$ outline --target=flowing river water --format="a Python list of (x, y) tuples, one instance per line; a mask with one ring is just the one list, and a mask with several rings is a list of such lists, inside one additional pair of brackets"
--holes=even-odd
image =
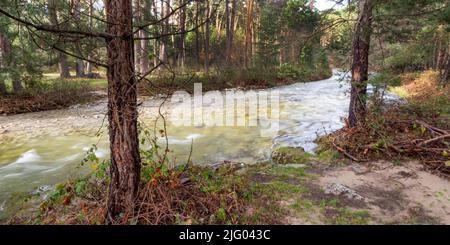
[[(96, 154), (99, 158), (106, 159), (109, 153), (108, 140), (105, 127), (100, 130), (100, 136), (95, 136), (105, 121), (106, 101), (102, 100), (95, 103), (75, 106), (67, 109), (10, 116), (0, 116), (0, 220), (15, 210), (25, 194), (47, 191), (53, 185), (89, 172), (90, 168), (80, 164), (90, 147), (95, 143), (98, 147)], [(343, 118), (347, 115), (349, 100), (349, 86), (348, 79), (343, 72), (334, 71), (333, 76), (325, 80), (307, 83), (300, 83), (274, 88), (270, 92), (279, 92), (279, 132), (271, 137), (261, 137), (260, 127), (176, 127), (169, 122), (167, 129), (170, 149), (175, 162), (184, 163), (188, 158), (192, 148), (192, 161), (198, 164), (210, 164), (226, 160), (230, 160), (249, 164), (270, 159), (271, 150), (277, 145), (300, 147), (312, 152), (316, 146), (313, 141), (320, 135), (332, 132), (343, 127)], [(162, 100), (146, 98), (141, 100), (140, 121), (151, 130)], [(169, 113), (173, 105), (166, 103), (162, 110)], [(164, 138), (159, 141), (164, 145)]]

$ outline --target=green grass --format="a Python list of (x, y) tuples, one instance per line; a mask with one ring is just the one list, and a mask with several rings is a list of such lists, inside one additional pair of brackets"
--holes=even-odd
[[(106, 89), (108, 83), (105, 74), (101, 74), (102, 79), (98, 79), (78, 78), (74, 78), (75, 74), (71, 74), (73, 78), (66, 79), (65, 81), (70, 83), (71, 82), (83, 82), (87, 84), (91, 87), (95, 89)], [(43, 76), (43, 82), (46, 83), (54, 83), (60, 81), (59, 73), (44, 73)]]

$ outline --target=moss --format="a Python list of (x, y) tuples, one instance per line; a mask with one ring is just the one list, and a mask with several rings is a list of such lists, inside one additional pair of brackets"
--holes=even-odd
[(285, 147), (281, 147), (273, 151), (272, 158), (275, 163), (284, 165), (287, 164), (305, 164), (310, 162), (312, 157), (313, 156), (309, 153), (305, 152), (306, 151), (302, 148)]

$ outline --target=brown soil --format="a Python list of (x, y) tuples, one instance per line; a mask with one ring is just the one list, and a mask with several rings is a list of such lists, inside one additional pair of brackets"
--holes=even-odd
[[(342, 167), (331, 167), (327, 170), (321, 171), (321, 175), (310, 181), (303, 183), (309, 190), (307, 194), (301, 197), (312, 201), (317, 204), (337, 200), (336, 207), (320, 211), (317, 207), (312, 208), (307, 215), (290, 212), (283, 221), (288, 224), (324, 224), (327, 219), (341, 215), (337, 213), (336, 208), (347, 208), (354, 211), (367, 211), (369, 215), (368, 224), (450, 224), (450, 180), (428, 173), (419, 162), (407, 162), (401, 165), (396, 165), (387, 161), (377, 161), (362, 165), (355, 163)], [(331, 194), (325, 194), (324, 190), (331, 184), (340, 184), (346, 186), (365, 198), (365, 201), (350, 199), (342, 195), (335, 196)], [(286, 200), (280, 202), (287, 210), (294, 200)]]

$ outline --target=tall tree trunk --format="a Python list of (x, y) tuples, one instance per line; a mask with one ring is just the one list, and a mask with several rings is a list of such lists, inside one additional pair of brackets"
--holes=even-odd
[[(5, 52), (7, 48), (6, 45), (7, 45), (7, 41), (5, 35), (2, 33), (0, 33), (0, 70), (2, 70), (7, 69), (8, 63), (7, 57)], [(3, 79), (1, 79), (0, 82), (0, 95), (6, 95), (7, 93), (7, 89), (5, 83)]]
[[(73, 0), (73, 17), (75, 21), (75, 22), (79, 23), (81, 20), (81, 0)], [(76, 77), (85, 77), (85, 68), (84, 61), (81, 59), (77, 59), (76, 62)], [(79, 46), (77, 42), (76, 44), (76, 52), (79, 56), (83, 57), (82, 52), (80, 45)]]
[[(167, 63), (168, 61), (167, 46), (168, 41), (168, 37), (166, 36), (168, 32), (168, 28), (169, 22), (168, 18), (162, 22), (162, 28), (161, 34), (162, 36), (160, 44), (159, 58), (162, 63)], [(169, 14), (170, 10), (170, 0), (161, 0), (161, 18), (164, 18)]]
[(64, 53), (58, 52), (59, 60), (58, 65), (60, 74), (60, 78), (64, 79), (69, 78), (71, 77), (70, 72), (67, 60), (67, 56)]
[[(159, 62), (158, 60), (159, 54), (158, 49), (159, 51), (159, 43), (157, 39), (154, 39), (153, 42), (153, 64), (155, 68), (157, 66)], [(152, 2), (153, 14), (156, 19), (158, 18), (157, 1), (158, 0), (152, 0)]]
[(186, 25), (186, 6), (183, 6), (184, 5), (186, 4), (185, 0), (180, 0), (180, 5), (182, 6), (180, 10), (179, 19), (180, 30), (181, 34), (180, 33), (179, 50), (179, 67), (180, 65), (182, 71), (184, 71), (186, 55), (185, 37)]
[(205, 36), (204, 48), (205, 54), (204, 67), (204, 73), (207, 74), (209, 73), (209, 56), (210, 36), (210, 13), (211, 15), (210, 6), (210, 0), (205, 0), (206, 4), (206, 17)]
[(11, 62), (11, 70), (12, 70), (10, 74), (11, 74), (12, 85), (13, 87), (13, 91), (15, 94), (22, 93), (24, 89), (22, 84), (20, 74), (16, 71), (14, 71), (15, 67), (13, 66), (15, 66), (14, 62)]
[[(93, 27), (93, 23), (94, 7), (94, 2), (93, 0), (89, 0), (89, 27), (92, 31)], [(93, 70), (93, 65), (91, 62), (87, 62), (86, 69), (86, 73), (88, 74), (92, 74)], [(88, 57), (89, 60), (93, 59), (92, 58), (91, 52), (89, 52)]]
[[(70, 72), (67, 60), (67, 56), (63, 53), (62, 52), (58, 52), (58, 65), (60, 76), (60, 78), (65, 79), (70, 77)], [(49, 0), (48, 3), (50, 21), (52, 25), (58, 25), (57, 6), (57, 1), (55, 0)]]
[(445, 86), (448, 84), (450, 78), (450, 55), (448, 55), (449, 57), (447, 57), (447, 61), (446, 63), (445, 70), (441, 79), (441, 83), (444, 87)]
[(229, 0), (225, 0), (226, 7), (225, 8), (226, 26), (226, 42), (225, 61), (228, 66), (228, 64), (230, 59), (231, 51), (231, 41), (230, 37), (231, 33), (230, 22), (230, 11)]
[(4, 66), (3, 68), (6, 68), (8, 74), (12, 81), (12, 86), (14, 94), (15, 93), (20, 93), (24, 90), (23, 89), (19, 72), (17, 69), (16, 63), (14, 57), (12, 57), (11, 43), (9, 39), (5, 34), (1, 33), (0, 34), (1, 44), (0, 48), (1, 52), (2, 62)]
[(253, 7), (254, 1), (252, 0), (247, 0), (247, 17), (246, 30), (245, 41), (244, 66), (248, 68), (250, 64), (253, 51), (252, 50), (253, 30)]
[[(140, 61), (142, 57), (142, 51), (141, 42), (137, 39), (134, 44), (135, 64), (135, 70), (137, 73), (141, 73), (140, 66)], [(134, 22), (139, 24), (141, 22), (142, 18), (141, 4), (141, 0), (134, 0), (134, 13), (133, 11)], [(135, 38), (139, 38), (141, 35), (142, 30), (140, 30), (135, 34)]]
[(132, 0), (106, 0), (107, 24), (107, 32), (118, 37), (112, 38), (107, 40), (108, 69), (107, 73), (108, 81), (108, 110), (109, 130), (111, 157), (110, 180), (110, 185), (108, 197), (108, 220), (112, 223), (122, 212), (127, 218), (127, 215), (133, 215), (135, 198), (137, 194), (140, 178), (140, 162), (137, 121), (138, 114), (137, 109), (137, 81), (134, 76), (134, 63), (132, 25), (133, 20), (132, 15)]
[(439, 55), (438, 56), (439, 42), (439, 35), (436, 34), (433, 54), (432, 68), (433, 70), (437, 70), (438, 59)]
[[(141, 57), (139, 61), (140, 69), (140, 73), (145, 74), (150, 70), (149, 59), (149, 43), (148, 36), (147, 32), (148, 28), (144, 28), (146, 29), (140, 31), (140, 38), (142, 38), (140, 41), (141, 53)], [(142, 18), (145, 24), (146, 23), (150, 21), (151, 5), (151, 0), (144, 0), (144, 3), (142, 11)]]
[(360, 0), (358, 4), (359, 13), (357, 22), (355, 27), (355, 31), (353, 43), (353, 60), (352, 69), (351, 92), (351, 97), (349, 109), (349, 117), (348, 119), (349, 127), (355, 127), (359, 124), (364, 123), (366, 115), (366, 107), (367, 85), (368, 75), (369, 59), (370, 42), (372, 30), (373, 10), (376, 0)]
[(196, 1), (196, 5), (195, 24), (195, 35), (196, 37), (195, 42), (196, 54), (197, 64), (200, 65), (200, 35), (199, 28), (200, 6), (200, 1)]
[(236, 0), (230, 0), (232, 1), (231, 12), (230, 22), (230, 26), (229, 41), (228, 39), (229, 44), (229, 48), (228, 53), (229, 57), (228, 58), (228, 62), (230, 62), (232, 57), (233, 49), (234, 36), (236, 17)]

